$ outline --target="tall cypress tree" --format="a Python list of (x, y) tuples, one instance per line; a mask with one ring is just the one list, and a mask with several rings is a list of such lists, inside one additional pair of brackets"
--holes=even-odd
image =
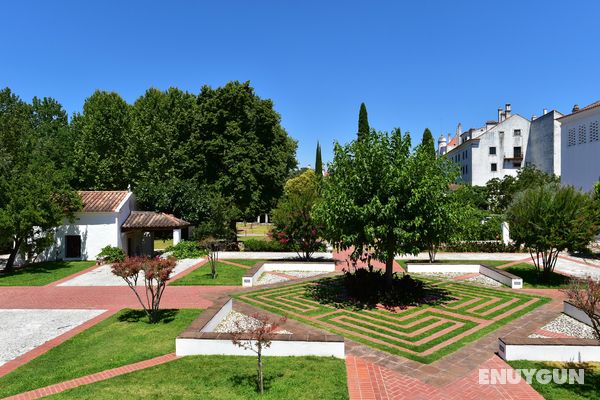
[(363, 101), (360, 107), (358, 125), (358, 135), (359, 139), (368, 135), (370, 129), (368, 121), (368, 116), (366, 106)]
[(428, 128), (426, 128), (423, 134), (422, 140), (422, 144), (426, 151), (428, 153), (433, 156), (437, 155), (436, 154), (435, 146), (433, 136), (431, 132)]
[(323, 171), (322, 160), (320, 143), (318, 141), (317, 144), (316, 153), (315, 168), (315, 172), (317, 179), (320, 179), (323, 175)]

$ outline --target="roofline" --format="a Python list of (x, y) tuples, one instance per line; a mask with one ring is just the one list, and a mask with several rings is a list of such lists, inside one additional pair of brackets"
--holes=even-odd
[(561, 120), (566, 119), (582, 113), (593, 110), (600, 107), (600, 103), (596, 105), (589, 108), (578, 110), (580, 111), (573, 112), (571, 113), (558, 118), (556, 119)]
[(460, 148), (464, 145), (469, 143), (477, 141), (478, 143), (480, 140), (478, 136), (477, 138), (473, 138), (466, 141), (458, 145), (445, 153), (444, 155), (447, 155), (455, 150), (459, 149)]
[(130, 199), (133, 194), (133, 192), (129, 191), (127, 195), (125, 197), (119, 204), (116, 208), (114, 212), (119, 213), (126, 202)]

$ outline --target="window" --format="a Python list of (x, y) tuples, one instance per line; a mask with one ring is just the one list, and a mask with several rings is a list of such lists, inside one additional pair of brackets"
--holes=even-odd
[(521, 130), (519, 129), (515, 129), (513, 132), (513, 136), (521, 136)]
[(491, 163), (491, 170), (492, 172), (496, 172), (497, 170), (497, 163)]
[(465, 173), (468, 174), (468, 165), (465, 165)]
[(578, 144), (583, 144), (587, 142), (587, 137), (586, 126), (584, 125), (580, 125), (578, 129)]
[(521, 168), (521, 162), (514, 162), (513, 164), (514, 168)]
[(570, 128), (568, 131), (568, 146), (574, 146), (576, 143), (576, 132), (575, 128)]
[(590, 142), (596, 141), (600, 141), (600, 137), (599, 122), (597, 121), (592, 121), (590, 124)]
[(496, 147), (494, 146), (490, 147), (489, 148), (489, 155), (496, 155)]
[(515, 146), (514, 149), (514, 158), (518, 158), (522, 157), (522, 153), (521, 148), (520, 146)]

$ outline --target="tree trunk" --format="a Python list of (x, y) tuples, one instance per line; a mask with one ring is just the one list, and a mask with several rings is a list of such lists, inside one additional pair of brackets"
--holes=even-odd
[(264, 393), (264, 382), (263, 378), (262, 359), (262, 350), (260, 345), (259, 344), (258, 353), (258, 367), (257, 365), (258, 373), (258, 381), (259, 391), (261, 395)]
[(393, 269), (394, 257), (392, 256), (386, 260), (385, 267), (386, 265), (385, 274), (386, 288), (389, 292), (392, 288), (393, 280)]
[(436, 256), (437, 252), (437, 249), (435, 245), (433, 244), (429, 247), (428, 251), (429, 259), (430, 263), (436, 262), (435, 261)]
[(18, 252), (23, 240), (21, 238), (17, 238), (15, 241), (13, 249), (11, 249), (11, 251), (3, 272), (11, 272), (14, 268), (14, 263), (16, 259)]

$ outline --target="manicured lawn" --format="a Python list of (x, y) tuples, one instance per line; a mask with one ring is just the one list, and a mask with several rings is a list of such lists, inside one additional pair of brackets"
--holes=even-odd
[(348, 398), (344, 360), (320, 357), (266, 357), (264, 361), (265, 383), (265, 393), (262, 397), (255, 390), (256, 357), (210, 356), (188, 356), (169, 363), (117, 377), (101, 382), (76, 388), (51, 397), (53, 399), (190, 399), (232, 400), (241, 399), (312, 399), (335, 400)]
[(0, 273), (0, 286), (43, 286), (88, 268), (94, 265), (95, 261), (52, 261), (32, 264), (16, 269), (12, 272), (8, 273)]
[(539, 276), (536, 268), (534, 265), (526, 263), (522, 263), (504, 269), (509, 272), (522, 278), (523, 280), (524, 287), (533, 288), (551, 288), (553, 289), (567, 287), (570, 278), (561, 274), (556, 273), (552, 273), (547, 281), (541, 281), (541, 275)]
[(242, 236), (245, 234), (260, 234), (265, 235), (270, 232), (272, 228), (272, 224), (268, 224), (246, 223), (246, 224), (237, 222), (236, 227), (239, 235)]
[[(241, 286), (242, 282), (242, 278), (248, 269), (220, 262), (217, 263), (217, 271), (218, 275), (214, 280), (212, 277), (210, 264), (208, 262), (185, 276), (172, 282), (171, 285), (193, 286), (200, 285), (222, 285)], [(240, 263), (245, 260), (234, 260), (234, 262)]]
[[(589, 363), (582, 366), (575, 364), (549, 363), (529, 361), (512, 361), (508, 363), (514, 368), (519, 369), (532, 369), (573, 368), (577, 369), (582, 368), (586, 369), (584, 379), (584, 384), (558, 384), (551, 382), (548, 384), (541, 384), (534, 378), (532, 381), (533, 388), (537, 391), (547, 400), (577, 400), (600, 399), (600, 363)], [(562, 374), (563, 373), (559, 373), (559, 378)]]
[[(509, 263), (511, 261), (499, 260), (436, 260), (434, 264), (485, 264), (494, 267), (505, 264)], [(429, 259), (425, 260), (396, 260), (398, 264), (405, 268), (407, 263), (429, 263)]]
[(155, 239), (154, 242), (154, 249), (157, 250), (163, 250), (170, 246), (172, 246), (173, 240), (171, 239), (161, 240), (163, 239)]
[(237, 237), (238, 241), (240, 241), (244, 242), (250, 240), (269, 241), (270, 241), (273, 239), (269, 236), (244, 236), (238, 235)]
[(223, 260), (226, 261), (231, 262), (247, 266), (251, 267), (260, 262), (264, 262), (266, 260), (258, 259), (231, 259), (227, 260)]
[[(392, 311), (381, 309), (356, 309), (343, 304), (344, 292), (339, 290), (341, 277), (323, 279), (315, 282), (302, 283), (276, 288), (267, 288), (235, 295), (240, 300), (275, 313), (286, 316), (393, 354), (399, 355), (424, 363), (430, 363), (483, 336), (546, 303), (549, 299), (513, 291), (486, 288), (449, 281), (429, 280), (423, 279), (433, 289), (445, 291), (440, 304), (418, 306)], [(328, 301), (323, 299), (340, 299), (340, 301)]]
[(181, 309), (183, 310), (163, 310), (161, 323), (150, 324), (141, 310), (123, 310), (68, 340), (8, 374), (0, 378), (0, 398), (108, 369), (148, 359), (175, 351), (175, 337), (189, 325), (199, 314), (200, 310)]

